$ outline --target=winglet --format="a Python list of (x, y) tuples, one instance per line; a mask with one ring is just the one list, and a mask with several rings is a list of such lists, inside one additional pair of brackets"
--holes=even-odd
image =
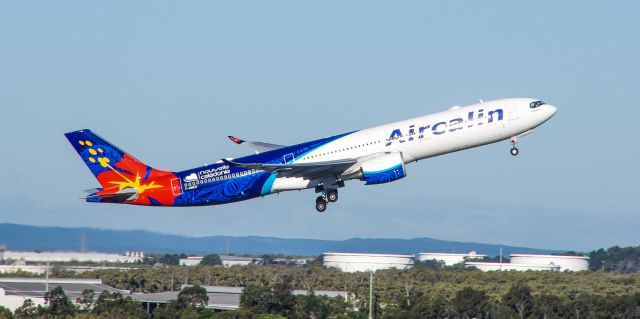
[(224, 159), (221, 159), (222, 162), (228, 165), (235, 166), (236, 166), (239, 164), (230, 160), (226, 159), (222, 158)]
[(229, 139), (233, 142), (237, 144), (241, 144), (245, 142), (245, 141), (239, 138), (232, 136), (228, 136)]
[(274, 144), (254, 141), (246, 141), (234, 136), (229, 135), (228, 138), (234, 143), (239, 145), (243, 144), (242, 145), (252, 148), (258, 152), (264, 152), (273, 150), (285, 147), (286, 146)]

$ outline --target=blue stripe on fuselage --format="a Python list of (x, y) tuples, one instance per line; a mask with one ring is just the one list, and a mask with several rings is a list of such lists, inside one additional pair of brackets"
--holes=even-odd
[[(270, 194), (276, 175), (268, 172), (237, 167), (224, 164), (214, 164), (175, 173), (182, 183), (184, 192), (176, 198), (174, 204), (180, 206), (188, 206), (222, 204), (253, 198)], [(283, 163), (285, 155), (293, 154), (294, 160), (301, 158), (310, 152), (328, 143), (350, 134), (354, 132), (350, 132), (330, 137), (308, 142), (234, 159), (237, 163), (265, 163), (272, 164)]]

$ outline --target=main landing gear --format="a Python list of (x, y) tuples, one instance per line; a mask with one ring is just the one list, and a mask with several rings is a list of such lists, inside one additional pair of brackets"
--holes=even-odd
[(511, 155), (513, 156), (517, 156), (519, 153), (519, 151), (517, 147), (516, 148), (517, 141), (517, 137), (515, 136), (510, 139), (510, 140), (512, 147), (510, 150)]
[(328, 202), (336, 202), (338, 199), (338, 191), (334, 189), (331, 189), (326, 192), (322, 192), (324, 193), (316, 199), (316, 210), (319, 212), (323, 212), (326, 210)]
[(327, 200), (330, 202), (336, 202), (338, 199), (338, 191), (336, 190), (329, 190), (326, 194)]
[(316, 200), (316, 210), (319, 212), (323, 212), (327, 209), (327, 204), (335, 202), (338, 200), (338, 188), (345, 187), (345, 182), (337, 178), (329, 177), (324, 179), (321, 183), (315, 186), (315, 192), (321, 194)]
[(321, 213), (325, 211), (327, 207), (327, 202), (324, 198), (323, 196), (319, 196), (316, 200), (316, 210)]

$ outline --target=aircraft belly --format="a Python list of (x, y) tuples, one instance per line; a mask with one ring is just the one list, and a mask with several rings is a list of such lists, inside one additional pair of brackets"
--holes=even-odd
[(299, 177), (277, 177), (273, 183), (272, 192), (276, 192), (294, 190), (304, 189), (313, 187), (319, 182), (311, 180)]

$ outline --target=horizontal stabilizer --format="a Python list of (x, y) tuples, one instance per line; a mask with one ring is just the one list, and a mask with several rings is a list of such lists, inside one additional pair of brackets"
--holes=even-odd
[(128, 201), (135, 200), (138, 196), (138, 191), (134, 188), (127, 187), (117, 192), (113, 193), (100, 194), (100, 192), (94, 193), (84, 198), (88, 201), (106, 202), (113, 203), (122, 203)]

